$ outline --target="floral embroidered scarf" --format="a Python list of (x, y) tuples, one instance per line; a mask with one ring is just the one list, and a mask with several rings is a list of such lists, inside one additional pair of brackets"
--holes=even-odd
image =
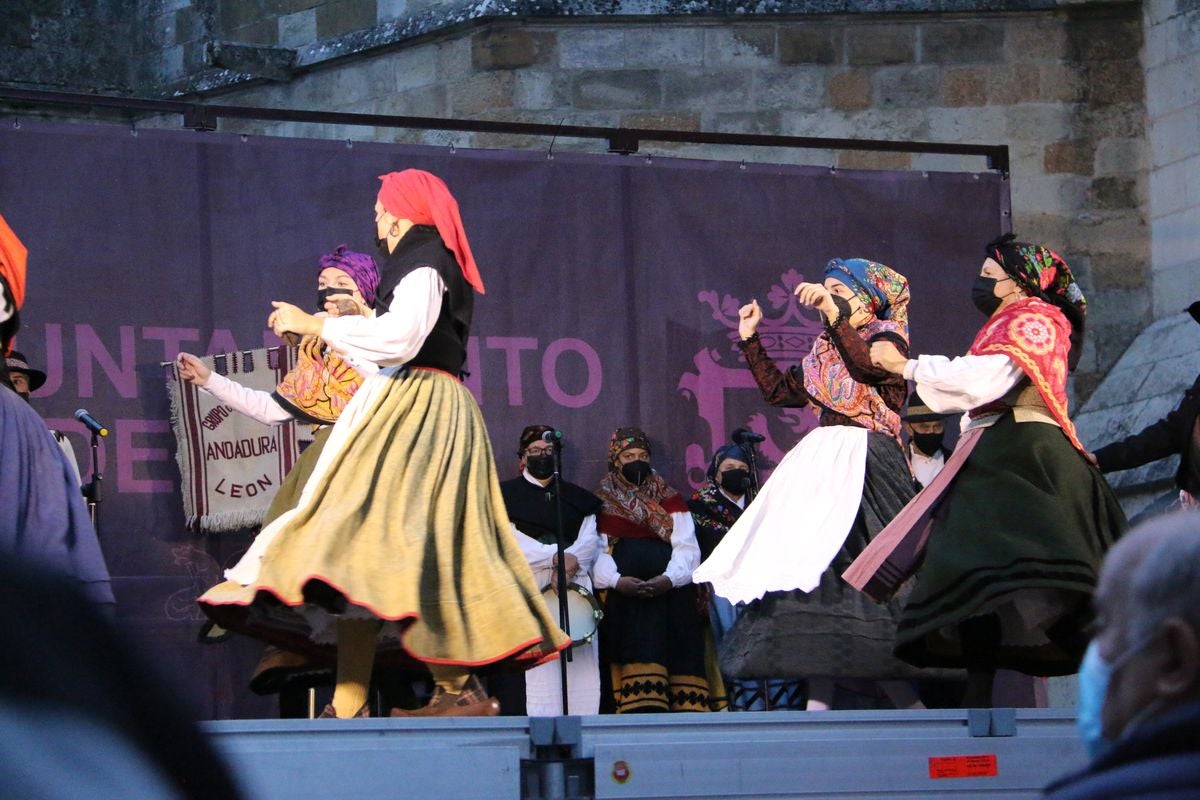
[(1076, 436), (1075, 428), (1069, 417), (1066, 390), (1071, 327), (1065, 315), (1055, 306), (1036, 298), (1025, 298), (996, 313), (978, 334), (967, 354), (974, 355), (1003, 354), (1020, 366), (1039, 393), (1051, 415), (1060, 426), (1073, 446), (1081, 452), (1087, 452)]
[(329, 424), (335, 422), (363, 381), (362, 376), (334, 351), (323, 352), (322, 340), (318, 337), (309, 336), (300, 341), (297, 366), (287, 374), (274, 393), (278, 399), (283, 400), (291, 411), (298, 411), (303, 419), (319, 424)]

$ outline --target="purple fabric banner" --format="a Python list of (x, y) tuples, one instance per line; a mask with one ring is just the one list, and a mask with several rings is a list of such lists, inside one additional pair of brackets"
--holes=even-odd
[(120, 605), (119, 618), (157, 657), (174, 686), (206, 717), (270, 715), (274, 705), (244, 689), (259, 648), (248, 642), (213, 647), (193, 643), (200, 619), (193, 602), (245, 548), (251, 535), (213, 538), (185, 529), (160, 363), (184, 351), (207, 354), (278, 344), (265, 325), (271, 299), (313, 306), (318, 256), (342, 243), (374, 253), (373, 206), (380, 173), (408, 167), (426, 168), (444, 178), (458, 199), (488, 293), (478, 299), (466, 381), (481, 403), (504, 478), (515, 473), (518, 432), (529, 422), (549, 423), (565, 432), (567, 478), (593, 488), (604, 471), (608, 437), (619, 424), (640, 424), (653, 438), (655, 466), (682, 492), (700, 483), (710, 453), (738, 426), (764, 433), (764, 462), (773, 465), (815, 421), (811, 411), (771, 409), (764, 404), (735, 346), (737, 307), (755, 297), (764, 308), (763, 338), (782, 365), (798, 362), (820, 329), (813, 315), (796, 308), (790, 291), (799, 280), (818, 281), (829, 257), (866, 257), (888, 264), (910, 278), (913, 352), (962, 353), (981, 321), (968, 296), (986, 241), (1008, 227), (1008, 184), (998, 175), (863, 172), (654, 158), (462, 150), (128, 129), (119, 127), (24, 122), (0, 129), (0, 209), (30, 249), (28, 292), (18, 347), (50, 376), (33, 401), (50, 425), (69, 432), (88, 480), (90, 471), (85, 433), (70, 412), (83, 405), (114, 431), (99, 452), (107, 493), (101, 512), (101, 536)]

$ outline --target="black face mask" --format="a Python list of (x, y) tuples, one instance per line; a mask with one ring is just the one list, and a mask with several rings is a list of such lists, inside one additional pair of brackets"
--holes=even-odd
[(539, 480), (545, 480), (551, 477), (554, 473), (554, 460), (553, 455), (549, 454), (544, 455), (530, 456), (525, 456), (526, 464), (526, 468), (530, 475)]
[(645, 461), (636, 460), (626, 464), (621, 467), (621, 473), (625, 479), (635, 486), (640, 486), (652, 475), (652, 469), (649, 463)]
[(335, 296), (344, 295), (348, 297), (352, 296), (353, 291), (346, 288), (328, 287), (318, 291), (318, 311), (325, 311), (325, 305), (328, 299)]
[(987, 316), (991, 316), (1000, 305), (1001, 299), (994, 294), (997, 279), (978, 275), (971, 289), (971, 299), (975, 306)]
[(917, 449), (923, 453), (931, 456), (935, 454), (941, 449), (944, 438), (944, 433), (912, 433), (912, 440)]
[(733, 469), (722, 473), (719, 477), (719, 484), (723, 489), (731, 494), (739, 495), (744, 494), (749, 487), (750, 483), (750, 476), (748, 470), (738, 469)]

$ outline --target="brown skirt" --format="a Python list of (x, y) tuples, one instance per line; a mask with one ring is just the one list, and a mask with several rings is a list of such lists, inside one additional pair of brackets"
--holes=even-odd
[(297, 506), (265, 528), (261, 560), (251, 555), (234, 569), (239, 581), (229, 580), (206, 592), (198, 601), (206, 614), (221, 626), (302, 653), (333, 655), (332, 624), (337, 615), (382, 619), (380, 662), (442, 664), (481, 668), (526, 668), (548, 660), (570, 642), (551, 619), (513, 534), (500, 491), (490, 440), (475, 400), (459, 381), (438, 371), (388, 369), (368, 380), (339, 420)]

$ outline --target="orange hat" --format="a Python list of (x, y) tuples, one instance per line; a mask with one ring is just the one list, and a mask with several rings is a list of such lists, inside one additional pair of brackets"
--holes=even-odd
[(462, 225), (458, 204), (444, 182), (436, 176), (423, 170), (409, 169), (379, 176), (382, 183), (378, 197), (385, 210), (397, 218), (409, 220), (417, 225), (435, 225), (446, 247), (453, 252), (466, 280), (480, 293), (484, 293), (484, 286)]
[(18, 309), (23, 305), (26, 279), (27, 249), (8, 225), (3, 216), (0, 214), (0, 273), (10, 286)]

